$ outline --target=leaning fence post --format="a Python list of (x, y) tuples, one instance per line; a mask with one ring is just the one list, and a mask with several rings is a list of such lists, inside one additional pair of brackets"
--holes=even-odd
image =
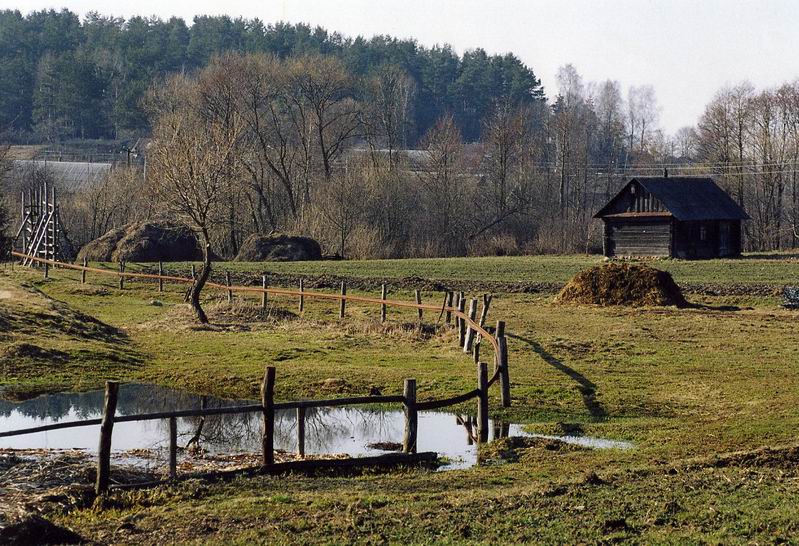
[(458, 301), (457, 310), (459, 314), (456, 321), (458, 326), (459, 334), (459, 346), (463, 346), (465, 340), (466, 334), (465, 329), (466, 323), (461, 315), (464, 311), (465, 307), (465, 298), (459, 297)]
[(296, 414), (297, 422), (297, 455), (303, 459), (305, 455), (305, 408), (299, 407), (301, 408), (297, 408)]
[(106, 381), (105, 391), (103, 415), (101, 423), (99, 444), (98, 451), (98, 460), (95, 491), (99, 495), (108, 492), (110, 473), (110, 460), (112, 436), (115, 415), (117, 403), (118, 387), (118, 382)]
[(119, 288), (120, 290), (124, 289), (124, 280), (125, 262), (124, 260), (120, 260), (119, 265)]
[(158, 274), (159, 278), (158, 280), (159, 288), (159, 292), (163, 292), (164, 281), (163, 280), (163, 262), (159, 260), (158, 265)]
[(475, 364), (479, 364), (480, 351), (480, 347), (481, 343), (479, 337), (478, 338), (474, 343), (472, 349), (473, 360)]
[(484, 327), (487, 319), (488, 312), (493, 296), (488, 294), (483, 294), (483, 306), (481, 312), (479, 323), (480, 327)]
[(262, 441), (263, 465), (268, 466), (274, 464), (274, 396), (275, 368), (270, 366), (265, 369), (265, 375), (261, 387), (261, 399), (263, 411), (263, 434)]
[(405, 379), (404, 384), (405, 410), (405, 428), (403, 442), (403, 451), (406, 453), (416, 453), (418, 422), (418, 415), (416, 403), (416, 379)]
[(380, 318), (383, 323), (386, 321), (387, 311), (387, 306), (385, 302), (387, 295), (387, 287), (385, 283), (382, 283), (381, 288), (381, 298), (382, 302), (381, 305)]
[(453, 292), (448, 290), (446, 294), (445, 309), (446, 307), (445, 320), (446, 324), (451, 324), (452, 313), (451, 312), (451, 308), (453, 304)]
[(262, 275), (262, 290), (261, 305), (262, 309), (266, 309), (268, 301), (267, 286), (267, 279), (266, 275)]
[(298, 309), (301, 314), (304, 310), (304, 280), (301, 278), (299, 281), (299, 300)]
[(478, 371), (477, 375), (478, 383), (478, 405), (477, 409), (478, 427), (478, 438), (480, 443), (485, 443), (488, 439), (488, 379), (487, 364), (481, 361), (478, 365)]
[(467, 354), (471, 352), (473, 342), (476, 331), (472, 325), (475, 322), (477, 310), (477, 304), (478, 300), (473, 297), (470, 301), (468, 316), (469, 319), (465, 339), (463, 342), (463, 352)]
[(174, 480), (177, 476), (177, 421), (175, 416), (169, 418), (169, 478)]
[(422, 324), (423, 318), (423, 309), (420, 307), (422, 303), (420, 290), (416, 289), (415, 292), (415, 301), (418, 307), (417, 308), (418, 320), (420, 329)]
[(231, 287), (231, 285), (230, 272), (226, 270), (225, 275), (227, 290), (227, 298), (230, 304), (233, 300), (233, 293)]
[(339, 314), (339, 318), (344, 318), (345, 314), (346, 300), (345, 295), (346, 297), (346, 283), (342, 280), (341, 287), (341, 294)]
[(85, 284), (86, 283), (86, 279), (87, 271), (86, 273), (87, 263), (87, 259), (88, 258), (84, 257), (82, 262), (83, 264), (83, 268), (81, 271), (81, 284)]

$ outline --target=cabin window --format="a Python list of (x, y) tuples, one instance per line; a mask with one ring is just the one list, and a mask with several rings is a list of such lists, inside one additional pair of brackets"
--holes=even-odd
[(700, 241), (705, 242), (707, 239), (707, 227), (704, 225), (700, 225), (699, 231), (699, 235)]

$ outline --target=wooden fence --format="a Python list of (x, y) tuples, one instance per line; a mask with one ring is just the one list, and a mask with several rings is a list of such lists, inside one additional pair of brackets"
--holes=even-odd
[[(417, 453), (418, 412), (446, 407), (477, 398), (477, 438), (480, 443), (488, 440), (488, 392), (489, 386), (486, 362), (480, 362), (477, 367), (477, 389), (451, 398), (418, 402), (416, 395), (416, 379), (405, 379), (403, 395), (354, 397), (318, 400), (298, 400), (275, 403), (274, 396), (276, 373), (275, 367), (267, 366), (261, 386), (261, 403), (251, 405), (171, 411), (117, 416), (116, 412), (119, 387), (117, 382), (106, 382), (102, 418), (56, 423), (23, 429), (0, 432), (0, 438), (31, 434), (61, 429), (101, 425), (100, 429), (95, 490), (98, 495), (106, 493), (110, 485), (110, 465), (113, 430), (116, 423), (152, 420), (169, 420), (169, 444), (168, 471), (170, 479), (177, 479), (177, 418), (183, 417), (254, 413), (261, 413), (263, 417), (262, 450), (262, 467), (266, 470), (280, 470), (280, 463), (275, 464), (274, 447), (275, 413), (281, 410), (295, 410), (297, 419), (297, 456), (305, 457), (305, 413), (308, 408), (313, 408), (387, 404), (398, 403), (403, 405), (405, 423), (403, 439), (403, 453), (407, 456), (395, 461), (410, 463), (419, 460), (431, 460), (431, 454), (422, 454), (418, 459), (412, 456)], [(316, 461), (317, 467), (326, 466), (326, 460)], [(375, 463), (380, 464), (382, 458), (371, 458)]]
[[(486, 329), (485, 324), (492, 299), (488, 294), (483, 297), (482, 312), (477, 320), (478, 299), (471, 298), (467, 312), (464, 292), (445, 292), (442, 305), (422, 303), (420, 291), (415, 291), (415, 302), (387, 299), (387, 286), (382, 284), (380, 299), (348, 294), (346, 284), (342, 282), (339, 294), (305, 290), (302, 278), (298, 290), (269, 287), (264, 275), (260, 286), (232, 286), (228, 273), (224, 283), (206, 282), (209, 288), (225, 291), (230, 301), (235, 293), (260, 293), (262, 307), (266, 307), (268, 295), (298, 297), (298, 309), (303, 312), (306, 298), (339, 302), (339, 318), (345, 318), (347, 302), (379, 305), (381, 321), (386, 322), (388, 307), (417, 309), (420, 327), (424, 311), (439, 312), (447, 324), (454, 322), (458, 332), (458, 346), (471, 355), (477, 367), (477, 385), (474, 390), (448, 398), (421, 402), (416, 399), (416, 379), (406, 379), (402, 396), (371, 396), (318, 400), (305, 400), (274, 403), (275, 369), (268, 366), (262, 383), (261, 404), (226, 408), (188, 410), (115, 417), (118, 384), (111, 382), (107, 384), (103, 418), (55, 424), (0, 433), (2, 437), (80, 426), (102, 425), (98, 457), (97, 493), (107, 492), (113, 422), (170, 419), (170, 477), (176, 475), (176, 418), (237, 413), (262, 412), (264, 417), (263, 452), (263, 467), (274, 466), (274, 411), (296, 409), (298, 426), (298, 453), (304, 456), (304, 417), (306, 408), (375, 404), (402, 403), (405, 411), (405, 432), (402, 450), (407, 454), (416, 453), (417, 411), (438, 409), (462, 403), (477, 397), (478, 442), (488, 439), (488, 390), (496, 381), (500, 382), (500, 397), (503, 408), (511, 405), (508, 355), (504, 321), (498, 321), (493, 335)], [(118, 271), (89, 267), (85, 259), (82, 266), (12, 252), (14, 256), (30, 259), (43, 265), (45, 278), (49, 275), (49, 266), (80, 271), (80, 283), (86, 283), (88, 273), (117, 276), (122, 290), (126, 278), (158, 281), (158, 291), (163, 291), (165, 282), (188, 284), (194, 282), (194, 271), (191, 278), (163, 274), (163, 263), (158, 263), (158, 274), (128, 272), (124, 262), (120, 262)], [(489, 379), (487, 365), (479, 359), (482, 340), (490, 343), (494, 354), (494, 373)]]

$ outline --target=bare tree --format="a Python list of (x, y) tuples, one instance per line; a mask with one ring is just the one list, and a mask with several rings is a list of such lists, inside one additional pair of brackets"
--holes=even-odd
[[(307, 56), (293, 59), (288, 63), (289, 85), (289, 96), (296, 107), (299, 121), (311, 126), (325, 178), (329, 179), (332, 174), (333, 163), (343, 152), (347, 143), (355, 136), (359, 126), (358, 106), (353, 98), (353, 83), (351, 75), (340, 60), (327, 56)], [(303, 127), (301, 134), (305, 131)]]
[(388, 169), (393, 171), (398, 161), (398, 151), (406, 145), (406, 135), (409, 123), (411, 101), (415, 90), (413, 79), (400, 67), (393, 65), (385, 65), (366, 83), (366, 103), (362, 112), (362, 122), (366, 139), (372, 154), (373, 164), (376, 168), (380, 164), (379, 149), (385, 148), (388, 158)]
[(211, 231), (213, 227), (225, 222), (227, 218), (226, 199), (236, 180), (234, 157), (241, 130), (241, 124), (236, 113), (227, 122), (215, 116), (201, 116), (196, 104), (196, 85), (182, 92), (189, 94), (188, 107), (162, 114), (155, 120), (150, 155), (151, 174), (148, 178), (149, 185), (157, 202), (165, 214), (188, 227), (198, 234), (202, 245), (203, 267), (189, 291), (189, 300), (198, 322), (208, 323), (207, 316), (200, 304), (201, 292), (210, 275), (212, 266)]

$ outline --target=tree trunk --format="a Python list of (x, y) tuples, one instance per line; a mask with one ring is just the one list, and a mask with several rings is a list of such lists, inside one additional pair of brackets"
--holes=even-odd
[(207, 316), (200, 304), (200, 298), (201, 292), (210, 275), (212, 266), (211, 261), (211, 255), (209, 239), (209, 235), (207, 229), (202, 229), (203, 253), (203, 266), (200, 272), (191, 288), (189, 298), (191, 307), (195, 314), (197, 321), (202, 324), (207, 324), (208, 320)]

